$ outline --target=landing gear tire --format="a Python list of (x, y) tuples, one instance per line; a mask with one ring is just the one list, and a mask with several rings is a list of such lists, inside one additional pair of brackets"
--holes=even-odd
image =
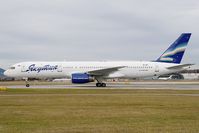
[(96, 87), (101, 87), (101, 83), (96, 83)]
[(96, 83), (96, 87), (106, 87), (106, 84), (104, 83)]
[(106, 87), (106, 84), (105, 83), (101, 83), (101, 87)]
[(30, 84), (26, 84), (26, 87), (30, 87)]

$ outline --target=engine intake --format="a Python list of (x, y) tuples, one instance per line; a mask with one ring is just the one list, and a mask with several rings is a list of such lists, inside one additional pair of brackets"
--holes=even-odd
[(94, 77), (90, 76), (89, 74), (83, 73), (75, 73), (73, 74), (72, 75), (72, 83), (79, 84), (87, 83), (92, 82), (94, 82), (95, 78), (94, 80)]

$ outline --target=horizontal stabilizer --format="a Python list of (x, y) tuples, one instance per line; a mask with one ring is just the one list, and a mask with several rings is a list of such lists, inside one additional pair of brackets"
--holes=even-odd
[(167, 67), (167, 69), (180, 69), (186, 67), (188, 67), (193, 65), (195, 64), (183, 64), (174, 66), (170, 67)]

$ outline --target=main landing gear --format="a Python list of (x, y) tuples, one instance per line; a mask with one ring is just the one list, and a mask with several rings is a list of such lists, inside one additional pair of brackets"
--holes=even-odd
[(97, 79), (96, 87), (106, 87), (106, 83), (103, 83), (103, 78), (101, 77), (95, 77), (96, 81)]
[(106, 83), (96, 83), (96, 87), (106, 87)]

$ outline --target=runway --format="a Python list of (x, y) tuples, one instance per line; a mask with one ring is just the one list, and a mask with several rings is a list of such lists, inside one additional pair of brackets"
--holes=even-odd
[[(117, 83), (113, 82), (115, 83), (107, 83), (107, 87), (105, 88), (101, 88), (95, 87), (95, 84), (84, 84), (78, 85), (74, 84), (58, 85), (34, 85), (34, 84), (29, 87), (29, 88), (34, 89), (161, 89), (178, 90), (199, 90), (199, 82), (127, 82)], [(25, 85), (8, 85), (7, 88), (17, 89), (18, 88), (26, 88)]]

